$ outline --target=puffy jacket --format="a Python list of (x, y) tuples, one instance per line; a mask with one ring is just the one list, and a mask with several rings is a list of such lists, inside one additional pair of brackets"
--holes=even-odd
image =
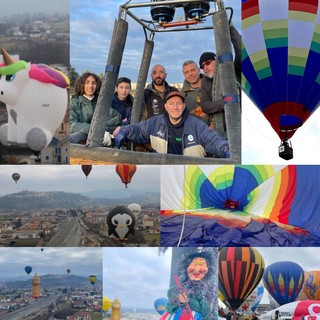
[[(83, 96), (76, 96), (71, 99), (70, 104), (70, 133), (80, 132), (84, 134), (88, 134), (92, 119), (93, 115), (97, 102), (97, 96), (90, 100)], [(108, 127), (115, 127), (121, 125), (122, 121), (122, 118), (120, 113), (112, 108), (110, 108), (110, 116), (108, 120), (106, 129), (108, 132)]]
[[(216, 131), (210, 130), (206, 124), (195, 116), (188, 114), (184, 123), (182, 141), (183, 154), (190, 156), (205, 156), (206, 152), (212, 153), (213, 154), (220, 158), (225, 158), (224, 150), (228, 145), (228, 141), (219, 135)], [(166, 114), (155, 116), (142, 122), (125, 126), (121, 128), (127, 135), (128, 139), (136, 143), (142, 144), (147, 143), (151, 143), (152, 148), (159, 153), (167, 153), (168, 147), (168, 126), (165, 118)], [(184, 112), (188, 112), (186, 109)]]
[(145, 120), (155, 115), (163, 114), (165, 110), (164, 107), (164, 103), (163, 101), (169, 93), (174, 91), (178, 91), (178, 89), (169, 85), (166, 81), (165, 83), (165, 89), (163, 92), (157, 91), (154, 87), (153, 83), (149, 84), (144, 91), (144, 109), (141, 118), (141, 120)]
[(122, 120), (127, 119), (126, 123), (121, 123), (124, 124), (130, 124), (132, 111), (133, 99), (134, 99), (132, 95), (130, 93), (125, 100), (120, 100), (118, 97), (117, 91), (116, 93), (115, 91), (114, 96), (112, 102), (112, 107), (120, 113), (122, 117)]

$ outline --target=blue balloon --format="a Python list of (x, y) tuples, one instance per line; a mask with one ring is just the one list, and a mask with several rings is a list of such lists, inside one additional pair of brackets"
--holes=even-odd
[(281, 305), (289, 303), (295, 301), (303, 285), (304, 279), (304, 272), (302, 268), (299, 264), (289, 261), (282, 261), (271, 264), (267, 267), (264, 272), (263, 280), (265, 287), (273, 298)]
[(156, 311), (161, 315), (167, 310), (165, 308), (168, 301), (168, 299), (166, 298), (159, 298), (155, 300), (154, 305)]
[(25, 268), (25, 272), (29, 275), (31, 272), (32, 271), (32, 267), (30, 266), (26, 266)]

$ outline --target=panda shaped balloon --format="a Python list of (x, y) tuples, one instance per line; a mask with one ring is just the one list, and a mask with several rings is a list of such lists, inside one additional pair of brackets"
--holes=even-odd
[(118, 206), (109, 211), (107, 216), (108, 234), (109, 236), (113, 236), (117, 239), (122, 241), (127, 240), (128, 234), (135, 235), (134, 227), (135, 225), (135, 217), (130, 209), (124, 206)]

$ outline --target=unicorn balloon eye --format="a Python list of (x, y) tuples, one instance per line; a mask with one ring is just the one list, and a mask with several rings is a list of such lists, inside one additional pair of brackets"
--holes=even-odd
[(48, 146), (52, 139), (56, 130), (61, 123), (65, 115), (68, 104), (68, 94), (69, 80), (63, 73), (43, 64), (34, 64), (28, 63), (22, 60), (16, 61), (3, 49), (1, 49), (4, 63), (0, 65), (0, 101), (6, 104), (9, 122), (0, 126), (0, 142), (4, 145), (16, 144), (29, 147), (32, 151), (39, 151)]

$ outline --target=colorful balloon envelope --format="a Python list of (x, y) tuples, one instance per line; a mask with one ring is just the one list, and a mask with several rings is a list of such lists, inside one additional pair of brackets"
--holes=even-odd
[(108, 298), (104, 296), (103, 297), (103, 304), (102, 308), (104, 312), (107, 312), (110, 308), (112, 304), (112, 301)]
[(312, 270), (314, 271), (310, 271), (305, 274), (305, 282), (303, 287), (303, 291), (309, 300), (320, 300), (320, 270)]
[(116, 171), (120, 178), (122, 182), (123, 184), (124, 182), (126, 189), (127, 187), (127, 186), (131, 181), (132, 178), (135, 173), (137, 168), (136, 165), (124, 164), (117, 164), (116, 167)]
[(164, 298), (159, 298), (154, 301), (154, 307), (157, 312), (161, 315), (166, 311), (166, 305), (168, 301), (168, 299), (163, 297)]
[(281, 140), (289, 139), (296, 131), (307, 120), (320, 104), (320, 54), (319, 37), (320, 31), (319, 0), (310, 0), (306, 2), (295, 0), (280, 0), (276, 1), (264, 0), (242, 0), (242, 39), (243, 43), (242, 58), (242, 85), (246, 93), (267, 119)]
[(273, 298), (276, 300), (279, 305), (286, 304), (295, 301), (299, 293), (302, 288), (304, 280), (304, 272), (301, 266), (295, 262), (287, 261), (279, 261), (281, 262), (276, 262), (270, 265), (266, 268), (264, 273), (263, 280), (265, 287)]
[(234, 311), (237, 310), (259, 283), (263, 275), (264, 269), (264, 261), (257, 249), (248, 247), (224, 247), (220, 250), (219, 257), (219, 289), (224, 298), (229, 308)]

